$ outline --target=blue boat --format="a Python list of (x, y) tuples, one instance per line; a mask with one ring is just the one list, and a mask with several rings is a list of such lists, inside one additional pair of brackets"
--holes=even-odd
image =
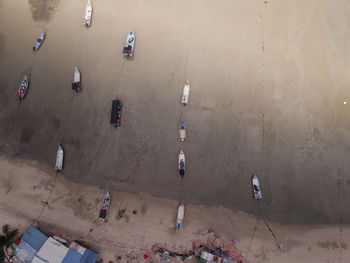
[(24, 99), (24, 97), (26, 93), (29, 86), (29, 81), (26, 75), (23, 80), (24, 81), (22, 81), (17, 93), (17, 99)]

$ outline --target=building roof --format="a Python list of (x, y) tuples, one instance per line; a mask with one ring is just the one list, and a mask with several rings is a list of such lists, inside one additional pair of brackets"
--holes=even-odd
[(62, 262), (63, 263), (80, 263), (83, 256), (81, 254), (74, 250), (70, 248), (68, 251), (68, 252)]
[(34, 226), (30, 226), (24, 234), (22, 238), (22, 240), (23, 240), (31, 246), (34, 250), (39, 251), (40, 247), (41, 248), (48, 238), (47, 236), (46, 236), (42, 233), (36, 228)]
[(34, 258), (32, 262), (33, 263), (40, 263), (44, 262), (55, 263), (62, 263), (63, 260), (67, 253), (69, 249), (61, 243), (50, 237), (47, 240), (38, 252), (36, 256)]

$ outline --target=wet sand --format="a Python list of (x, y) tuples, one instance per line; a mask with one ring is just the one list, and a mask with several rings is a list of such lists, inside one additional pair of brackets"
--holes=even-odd
[[(76, 182), (127, 191), (148, 193), (154, 196), (185, 200), (194, 203), (218, 206), (265, 216), (283, 223), (349, 223), (350, 180), (349, 176), (350, 126), (349, 103), (344, 106), (343, 101), (350, 100), (349, 79), (350, 68), (349, 37), (350, 30), (347, 21), (350, 11), (347, 1), (262, 1), (186, 1), (92, 1), (93, 9), (92, 27), (87, 29), (82, 24), (86, 1), (4, 1), (0, 2), (0, 142), (2, 155), (20, 158), (34, 159), (50, 167), (54, 166), (58, 144), (62, 143), (66, 153), (63, 175)], [(109, 125), (111, 100), (118, 95), (124, 103), (122, 127), (115, 129)], [(135, 56), (127, 61), (121, 54), (126, 34), (131, 28), (136, 32)], [(255, 172), (258, 176), (263, 190), (263, 200), (258, 203), (252, 199), (250, 179)], [(15, 101), (16, 90), (24, 74), (30, 75), (30, 87), (24, 101)], [(182, 148), (186, 155), (188, 174), (183, 181), (176, 175), (177, 156)], [(80, 68), (82, 79), (82, 93), (76, 94), (70, 88), (75, 64)], [(178, 141), (177, 125), (182, 115), (186, 123), (188, 139), (184, 144)], [(192, 85), (188, 106), (183, 107), (180, 103), (183, 86), (188, 78)], [(47, 37), (39, 51), (34, 54), (30, 48), (41, 31), (47, 31)]]
[[(326, 225), (283, 225), (267, 221), (269, 228), (264, 224), (264, 220), (259, 217), (240, 212), (235, 213), (224, 207), (214, 207), (208, 208), (201, 205), (196, 205), (186, 202), (185, 207), (184, 227), (175, 232), (175, 221), (178, 201), (162, 198), (156, 198), (146, 194), (136, 194), (119, 191), (111, 191), (111, 200), (107, 224), (97, 219), (98, 213), (105, 191), (95, 186), (87, 186), (71, 182), (61, 175), (55, 176), (55, 172), (35, 162), (16, 159), (11, 160), (0, 158), (0, 178), (2, 183), (0, 187), (0, 226), (6, 223), (13, 227), (17, 227), (22, 234), (32, 222), (38, 223), (41, 230), (61, 237), (68, 241), (78, 239), (88, 243), (94, 250), (99, 252), (105, 263), (110, 261), (123, 263), (132, 262), (160, 262), (159, 258), (154, 257), (144, 260), (143, 256), (146, 251), (150, 251), (151, 247), (156, 244), (169, 250), (184, 253), (191, 251), (194, 239), (210, 243), (214, 238), (213, 231), (228, 244), (233, 243), (248, 262), (255, 263), (263, 263), (328, 262), (346, 262), (350, 255), (350, 227), (345, 225), (332, 226)], [(126, 255), (132, 253), (137, 256), (137, 260), (127, 261)], [(119, 218), (118, 210), (126, 210), (123, 218)], [(47, 200), (49, 205), (44, 207), (41, 200)], [(167, 262), (184, 262), (179, 259)], [(197, 262), (193, 257), (188, 263)], [(123, 257), (119, 262), (115, 259), (119, 256)], [(137, 215), (131, 212), (136, 209)], [(9, 185), (12, 189), (7, 192)], [(31, 189), (35, 185), (35, 190)], [(269, 227), (275, 237), (270, 232)]]

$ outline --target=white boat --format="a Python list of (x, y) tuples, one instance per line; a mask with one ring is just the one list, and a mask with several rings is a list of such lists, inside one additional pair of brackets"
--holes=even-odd
[(182, 178), (185, 176), (186, 169), (185, 164), (185, 156), (183, 151), (181, 150), (179, 154), (178, 164), (178, 168), (179, 174)]
[(33, 51), (35, 51), (39, 49), (45, 37), (46, 33), (44, 32), (42, 32), (39, 36), (35, 43), (34, 43), (33, 47)]
[(57, 171), (61, 171), (63, 168), (63, 163), (64, 153), (63, 149), (60, 144), (57, 152), (56, 163), (55, 170)]
[(90, 26), (91, 24), (92, 10), (92, 6), (90, 1), (88, 1), (85, 12), (84, 21), (84, 25), (86, 26)]
[(184, 120), (182, 119), (179, 124), (179, 137), (181, 141), (185, 141), (186, 137), (186, 133)]
[(262, 199), (262, 196), (260, 184), (257, 176), (255, 174), (252, 178), (252, 182), (254, 197), (257, 200)]
[(190, 85), (188, 80), (187, 80), (184, 86), (182, 98), (182, 104), (184, 104), (184, 105), (188, 104), (189, 95), (190, 91)]
[(81, 91), (80, 90), (80, 73), (77, 67), (75, 65), (75, 69), (73, 78), (72, 89), (76, 91), (77, 92)]
[(182, 203), (181, 201), (178, 207), (177, 217), (176, 222), (176, 229), (180, 229), (178, 228), (183, 227), (184, 217), (184, 209), (185, 209), (183, 201)]
[(110, 195), (108, 191), (108, 190), (107, 188), (107, 193), (105, 194), (101, 209), (100, 208), (99, 219), (106, 221), (107, 221), (108, 209), (109, 209), (110, 201)]

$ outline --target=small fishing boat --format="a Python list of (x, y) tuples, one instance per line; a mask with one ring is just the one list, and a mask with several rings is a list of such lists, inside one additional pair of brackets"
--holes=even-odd
[(36, 41), (33, 46), (33, 51), (34, 51), (38, 50), (42, 43), (45, 37), (46, 33), (44, 32), (42, 32)]
[(179, 206), (178, 204), (178, 209), (176, 223), (176, 229), (180, 229), (178, 228), (183, 227), (184, 217), (184, 208), (185, 210), (184, 203), (182, 202), (180, 202)]
[(121, 117), (122, 107), (122, 103), (117, 96), (112, 102), (112, 108), (111, 113), (110, 124), (115, 128), (116, 128), (121, 125)]
[(55, 170), (57, 171), (61, 171), (63, 168), (63, 163), (64, 153), (63, 149), (60, 144), (57, 152), (56, 163)]
[(92, 10), (92, 6), (90, 1), (88, 1), (85, 12), (84, 21), (84, 23), (83, 24), (88, 27), (89, 26), (91, 25)]
[(28, 76), (24, 76), (24, 79), (23, 79), (19, 88), (16, 97), (17, 95), (17, 99), (24, 99), (24, 97), (26, 93), (29, 86), (29, 81), (27, 77)]
[(107, 192), (104, 197), (101, 209), (100, 208), (99, 219), (106, 221), (107, 221), (108, 209), (109, 209), (110, 201), (110, 195), (108, 191), (108, 189), (107, 188)]
[(182, 98), (182, 104), (184, 104), (184, 105), (188, 104), (189, 95), (190, 91), (190, 85), (188, 80), (187, 80), (184, 86)]
[(134, 31), (129, 31), (127, 35), (125, 45), (123, 51), (123, 55), (127, 57), (132, 57), (134, 52), (135, 39), (135, 35)]
[(184, 120), (182, 119), (179, 124), (179, 137), (181, 141), (185, 141), (186, 137), (186, 133)]
[(179, 174), (182, 178), (185, 176), (185, 169), (186, 171), (185, 162), (185, 156), (183, 151), (181, 150), (179, 154), (178, 164), (178, 168)]
[(252, 178), (252, 182), (254, 197), (257, 200), (262, 199), (262, 196), (260, 184), (257, 176), (255, 174)]
[(80, 73), (77, 67), (75, 66), (74, 76), (73, 78), (72, 89), (76, 91), (77, 92), (81, 91), (80, 90)]

